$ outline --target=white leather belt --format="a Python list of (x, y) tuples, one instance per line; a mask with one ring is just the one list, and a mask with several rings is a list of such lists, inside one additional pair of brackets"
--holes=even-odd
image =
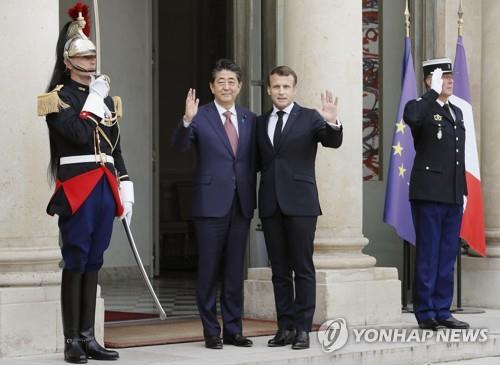
[(114, 158), (111, 156), (105, 154), (102, 154), (98, 155), (83, 155), (75, 156), (61, 157), (60, 160), (60, 165), (72, 164), (81, 163), (89, 163), (93, 162), (98, 163), (110, 163), (114, 165)]

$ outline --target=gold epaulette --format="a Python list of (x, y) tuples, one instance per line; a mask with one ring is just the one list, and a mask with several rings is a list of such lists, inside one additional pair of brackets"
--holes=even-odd
[(123, 115), (122, 105), (122, 101), (120, 96), (113, 96), (112, 98), (114, 105), (114, 110), (116, 114), (114, 115), (118, 118), (121, 118)]
[(56, 86), (53, 90), (47, 93), (42, 94), (37, 97), (37, 116), (44, 116), (50, 113), (58, 112), (62, 109), (65, 109), (69, 107), (69, 105), (59, 98), (58, 92), (65, 86), (61, 84)]

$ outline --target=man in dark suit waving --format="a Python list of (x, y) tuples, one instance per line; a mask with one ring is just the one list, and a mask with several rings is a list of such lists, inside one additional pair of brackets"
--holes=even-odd
[(321, 213), (315, 176), (315, 161), (318, 142), (327, 147), (338, 148), (342, 142), (342, 127), (337, 118), (337, 100), (330, 91), (321, 95), (322, 107), (320, 111), (302, 107), (293, 101), (296, 93), (297, 74), (288, 66), (279, 66), (271, 71), (267, 79), (267, 90), (273, 102), (273, 110), (259, 117), (257, 121), (257, 134), (258, 156), (261, 172), (259, 195), (259, 214), (261, 218), (268, 252), (272, 268), (272, 276), (278, 321), (278, 332), (267, 344), (272, 347), (292, 344), (292, 349), (304, 349), (309, 347), (309, 334), (315, 309), (315, 296), (316, 286), (313, 259), (313, 242), (315, 234), (317, 218)]
[(235, 105), (235, 100), (241, 89), (241, 69), (232, 61), (222, 58), (216, 64), (212, 72), (210, 87), (215, 100), (198, 108), (198, 100), (194, 89), (189, 90), (186, 100), (185, 114), (173, 136), (173, 144), (179, 151), (185, 151), (195, 145), (197, 153), (197, 164), (192, 208), (195, 224), (199, 255), (197, 293), (197, 302), (204, 329), (205, 344), (207, 348), (219, 349), (223, 347), (216, 309), (216, 290), (220, 277), (221, 285), (221, 309), (223, 320), (223, 343), (238, 346), (252, 346), (252, 341), (243, 336), (241, 319), (242, 305), (242, 290), (244, 275), (244, 256), (249, 226), (255, 207), (256, 181), (255, 158), (255, 124), (256, 115), (244, 108)]

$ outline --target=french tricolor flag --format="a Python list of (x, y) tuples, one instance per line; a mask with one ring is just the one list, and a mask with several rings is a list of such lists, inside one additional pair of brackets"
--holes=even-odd
[(460, 237), (465, 240), (472, 249), (482, 256), (486, 255), (483, 202), (479, 163), (472, 109), (465, 51), (463, 44), (463, 38), (460, 34), (457, 41), (455, 61), (453, 69), (454, 79), (454, 95), (450, 97), (450, 102), (460, 108), (463, 113), (466, 132), (465, 158), (466, 178), (468, 195), (464, 201), (464, 212), (461, 229)]

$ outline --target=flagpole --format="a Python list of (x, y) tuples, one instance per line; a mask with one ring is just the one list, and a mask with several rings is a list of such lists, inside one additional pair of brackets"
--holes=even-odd
[(406, 37), (410, 37), (410, 15), (408, 7), (408, 0), (406, 0), (405, 5), (405, 9), (404, 13), (405, 21)]
[(466, 308), (462, 307), (462, 262), (461, 258), (462, 254), (462, 247), (467, 247), (459, 237), (458, 247), (457, 264), (457, 289), (456, 294), (457, 292), (456, 308), (451, 310), (452, 313), (467, 314), (478, 314), (485, 313), (485, 310), (481, 309), (473, 308)]
[(462, 7), (462, 0), (460, 0), (459, 4), (459, 8), (457, 14), (458, 14), (458, 18), (457, 22), (458, 26), (458, 36), (462, 36), (463, 34), (463, 15), (464, 13)]
[[(450, 311), (454, 313), (467, 314), (478, 314), (486, 312), (481, 309), (474, 309), (468, 308), (466, 309), (462, 307), (462, 267), (461, 263), (462, 249), (462, 241), (459, 237), (458, 247), (457, 266), (457, 305), (455, 309)], [(458, 27), (458, 36), (461, 37), (463, 36), (463, 16), (464, 14), (462, 6), (462, 0), (459, 0), (459, 8), (457, 13), (458, 17), (457, 23)], [(464, 247), (468, 247), (465, 244)]]
[[(457, 271), (457, 299), (456, 304), (457, 302), (457, 308), (452, 311), (453, 312), (463, 313), (462, 300), (462, 277), (461, 272), (462, 274), (461, 266), (462, 244), (460, 237), (458, 240), (458, 246), (457, 265), (456, 263)], [(462, 7), (462, 0), (460, 0), (459, 4), (459, 8), (457, 13), (458, 17), (457, 23), (458, 27), (458, 37), (462, 36), (463, 32), (463, 15), (464, 13)]]
[(392, 142), (395, 152), (390, 156), (384, 208), (383, 221), (393, 227), (398, 235), (403, 241), (403, 257), (401, 277), (401, 290), (402, 312), (408, 312), (408, 301), (411, 301), (410, 290), (410, 277), (412, 250), (410, 246), (415, 243), (415, 231), (413, 223), (409, 198), (409, 180), (415, 154), (413, 139), (409, 128), (403, 120), (404, 108), (408, 101), (418, 99), (412, 52), (412, 44), (410, 36), (410, 14), (407, 0), (404, 12), (401, 19), (405, 26), (404, 47), (402, 61), (401, 90)]
[[(402, 289), (402, 313), (409, 313), (414, 312), (408, 308), (408, 292), (411, 288), (410, 279), (411, 259), (410, 248), (410, 243), (404, 239), (403, 246), (403, 266)], [(408, 7), (408, 0), (406, 0), (405, 5), (404, 17), (405, 21), (405, 33), (406, 37), (410, 37), (410, 15)]]
[(458, 247), (459, 247), (458, 251), (457, 262), (457, 306), (456, 311), (459, 312), (463, 312), (462, 301), (462, 277), (461, 272), (462, 264), (461, 266), (462, 246), (462, 242), (460, 238), (459, 237), (458, 243)]
[(404, 240), (403, 243), (403, 266), (402, 289), (402, 313), (413, 313), (412, 309), (408, 307), (408, 293), (411, 288), (410, 274), (411, 266), (411, 245), (408, 241)]

